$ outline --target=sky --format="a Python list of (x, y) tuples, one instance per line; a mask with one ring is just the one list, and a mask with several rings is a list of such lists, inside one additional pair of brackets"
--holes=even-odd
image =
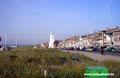
[(2, 36), (4, 40), (4, 33), (7, 33), (7, 44), (14, 44), (17, 36), (18, 44), (33, 44), (40, 43), (45, 41), (49, 41), (49, 36), (52, 31), (55, 35), (56, 40), (59, 40), (67, 38), (71, 36), (78, 35), (83, 35), (104, 29), (108, 28), (112, 28), (116, 26), (120, 26), (120, 0), (0, 0), (0, 36)]

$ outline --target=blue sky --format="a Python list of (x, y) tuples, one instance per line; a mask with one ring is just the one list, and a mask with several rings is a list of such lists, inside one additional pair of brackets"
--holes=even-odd
[(4, 33), (7, 32), (7, 43), (15, 43), (15, 39), (17, 35), (18, 39), (18, 43), (27, 44), (31, 44), (38, 43), (44, 41), (48, 41), (50, 32), (54, 32), (56, 39), (64, 39), (70, 36), (77, 35), (82, 35), (107, 28), (111, 28), (115, 26), (120, 26), (120, 0), (0, 0), (0, 33)]

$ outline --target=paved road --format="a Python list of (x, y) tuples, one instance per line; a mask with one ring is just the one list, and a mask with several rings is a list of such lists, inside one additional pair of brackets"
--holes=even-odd
[(91, 58), (95, 60), (101, 61), (110, 60), (114, 60), (120, 62), (120, 53), (105, 53), (105, 55), (101, 55), (100, 53), (94, 52), (90, 52), (76, 51), (64, 50), (62, 50), (66, 52), (77, 53), (86, 55), (86, 56)]

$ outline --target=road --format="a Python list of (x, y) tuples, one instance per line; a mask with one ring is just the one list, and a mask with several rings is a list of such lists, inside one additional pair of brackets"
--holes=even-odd
[(101, 55), (100, 53), (96, 52), (90, 52), (78, 51), (64, 50), (61, 51), (74, 53), (84, 54), (86, 56), (91, 58), (95, 60), (101, 61), (110, 60), (114, 60), (120, 62), (120, 53), (110, 53), (106, 52), (105, 55)]

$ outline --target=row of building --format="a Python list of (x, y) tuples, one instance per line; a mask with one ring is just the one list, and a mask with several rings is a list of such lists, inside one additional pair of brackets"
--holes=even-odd
[(107, 29), (96, 32), (93, 33), (80, 36), (75, 36), (68, 38), (64, 40), (63, 39), (62, 46), (60, 47), (66, 48), (75, 47), (75, 48), (90, 47), (103, 46), (110, 47), (111, 46), (116, 48), (120, 48), (120, 29), (118, 26), (114, 28), (107, 28)]
[[(98, 31), (90, 34), (82, 35), (75, 36), (67, 38), (68, 39), (60, 40), (55, 40), (54, 44), (55, 48), (72, 48), (70, 47), (77, 48), (89, 47), (104, 46), (109, 47), (111, 46), (117, 48), (119, 48), (120, 50), (120, 28), (117, 26), (113, 28), (108, 28), (104, 30)], [(45, 43), (42, 43), (42, 46), (47, 47), (48, 47), (48, 46), (47, 41), (46, 44), (47, 46), (44, 45)]]

